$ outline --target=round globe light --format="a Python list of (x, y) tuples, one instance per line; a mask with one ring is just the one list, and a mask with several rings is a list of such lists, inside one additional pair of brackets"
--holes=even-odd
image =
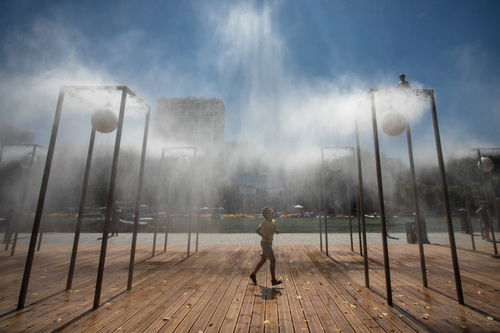
[(481, 164), (482, 166), (482, 171), (486, 173), (492, 171), (494, 167), (494, 165), (492, 161), (489, 157), (485, 156), (483, 156), (482, 155), (480, 163), (478, 160), (478, 166), (481, 170)]
[(96, 109), (91, 119), (91, 123), (93, 128), (97, 131), (103, 133), (109, 133), (114, 131), (117, 127), (118, 123), (118, 119), (116, 115), (109, 107), (107, 107), (100, 109)]
[(391, 111), (386, 114), (382, 120), (382, 128), (385, 133), (391, 136), (397, 136), (401, 134), (408, 126), (408, 122), (406, 118), (400, 113), (396, 111)]

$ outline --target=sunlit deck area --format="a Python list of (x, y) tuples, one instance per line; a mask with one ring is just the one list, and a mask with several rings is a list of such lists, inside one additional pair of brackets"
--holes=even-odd
[(186, 258), (185, 234), (172, 234), (165, 254), (162, 243), (158, 242), (155, 256), (151, 257), (151, 243), (138, 242), (133, 290), (126, 290), (130, 246), (117, 240), (128, 237), (120, 235), (116, 241), (110, 238), (100, 308), (92, 310), (99, 249), (99, 242), (81, 242), (72, 290), (64, 291), (71, 248), (69, 243), (46, 242), (36, 255), (26, 306), (23, 310), (15, 311), (27, 246), (21, 243), (15, 256), (10, 258), (5, 250), (0, 256), (0, 312), (0, 332), (66, 331), (71, 332), (262, 332), (499, 332), (500, 261), (488, 254), (458, 250), (466, 307), (457, 304), (448, 246), (425, 245), (428, 273), (429, 289), (422, 288), (417, 246), (400, 243), (390, 245), (391, 266), (394, 306), (387, 306), (381, 244), (369, 245), (369, 257), (371, 289), (365, 288), (362, 256), (350, 250), (350, 245), (331, 242), (328, 258), (313, 241), (317, 234), (283, 234), (276, 237), (277, 274), (285, 283), (272, 288), (267, 265), (258, 273), (258, 286), (251, 284), (248, 275), (258, 259), (258, 236), (250, 234), (201, 234), (199, 251)]

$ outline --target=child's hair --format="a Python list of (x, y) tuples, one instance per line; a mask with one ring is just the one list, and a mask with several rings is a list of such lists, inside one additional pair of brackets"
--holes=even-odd
[(262, 215), (265, 216), (268, 212), (272, 210), (273, 209), (269, 206), (267, 206), (263, 208), (262, 211)]

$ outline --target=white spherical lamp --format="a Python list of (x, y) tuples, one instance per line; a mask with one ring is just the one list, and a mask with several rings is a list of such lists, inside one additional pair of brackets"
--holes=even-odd
[(101, 109), (96, 109), (91, 119), (91, 123), (93, 128), (97, 131), (103, 133), (109, 133), (114, 131), (117, 127), (118, 123), (118, 119), (115, 113), (111, 109), (110, 107), (106, 107)]
[(486, 173), (492, 171), (494, 167), (494, 165), (492, 161), (489, 157), (485, 156), (481, 156), (481, 161), (478, 161), (478, 166), (481, 170), (481, 165), (482, 167), (482, 171)]
[(401, 134), (408, 126), (408, 122), (406, 118), (400, 113), (396, 111), (389, 111), (382, 120), (382, 128), (385, 133), (391, 136), (397, 136)]

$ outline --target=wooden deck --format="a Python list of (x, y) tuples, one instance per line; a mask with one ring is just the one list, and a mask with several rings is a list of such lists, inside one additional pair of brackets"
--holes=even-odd
[(111, 244), (108, 253), (100, 308), (92, 312), (92, 306), (99, 247), (95, 244), (82, 244), (72, 291), (64, 291), (70, 251), (70, 244), (44, 244), (42, 250), (36, 254), (26, 308), (20, 311), (15, 311), (20, 281), (24, 265), (23, 246), (19, 247), (19, 255), (8, 257), (5, 252), (0, 257), (0, 332), (45, 332), (49, 331), (92, 332), (316, 332), (500, 332), (500, 260), (488, 255), (459, 250), (459, 255), (466, 306), (459, 306), (456, 300), (449, 248), (435, 245), (425, 245), (428, 269), (429, 289), (422, 289), (417, 246), (402, 244), (391, 245), (390, 249), (393, 289), (394, 307), (387, 307), (385, 300), (385, 285), (381, 245), (369, 245), (371, 290), (364, 288), (363, 259), (346, 244), (330, 244), (330, 259), (318, 250), (318, 246), (301, 242), (301, 234), (277, 235), (275, 250), (277, 257), (277, 275), (285, 281), (280, 287), (271, 288), (267, 263), (259, 273), (257, 286), (251, 284), (247, 276), (258, 259), (259, 248), (256, 241), (252, 246), (253, 236), (238, 235), (239, 239), (216, 245), (201, 245), (199, 252), (185, 259), (185, 245), (170, 245), (167, 252), (152, 257), (150, 244), (139, 244), (133, 290), (125, 291), (130, 247), (123, 244)]

